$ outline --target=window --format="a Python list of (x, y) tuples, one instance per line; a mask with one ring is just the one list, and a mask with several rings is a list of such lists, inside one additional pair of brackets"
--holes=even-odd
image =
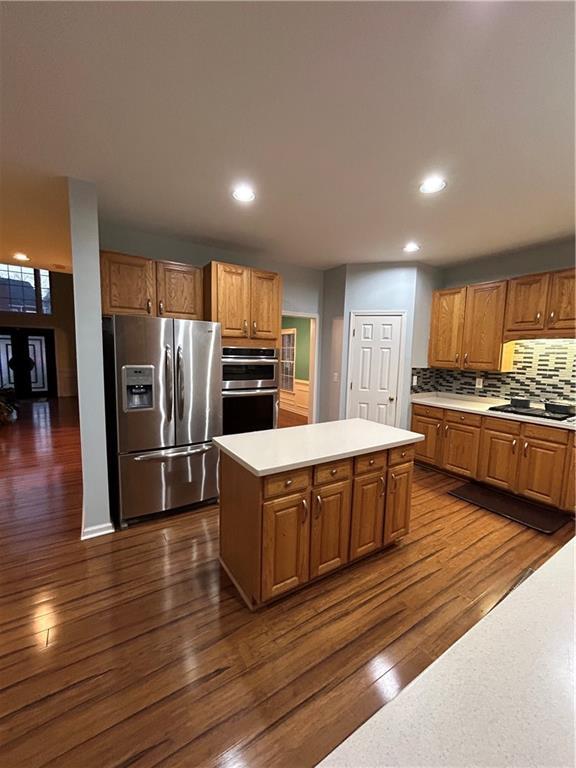
[(282, 336), (282, 340), (280, 366), (280, 389), (291, 392), (294, 391), (295, 363), (296, 335), (296, 329), (283, 329), (281, 332)]
[(7, 264), (0, 264), (0, 312), (52, 314), (50, 275), (49, 270), (37, 269), (23, 266)]

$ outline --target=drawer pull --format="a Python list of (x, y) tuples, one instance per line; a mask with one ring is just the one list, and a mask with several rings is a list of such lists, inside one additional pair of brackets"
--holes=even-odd
[(401, 457), (403, 458), (405, 457), (407, 452), (405, 450), (401, 452)]
[(460, 417), (461, 422), (462, 421), (466, 420), (465, 419), (465, 418), (462, 414)]
[(292, 479), (287, 479), (285, 482), (285, 486), (288, 487), (290, 487), (292, 485), (293, 481)]
[(371, 466), (374, 465), (375, 461), (372, 457), (369, 461), (369, 465)]
[(337, 474), (337, 470), (338, 469), (334, 468), (330, 470), (330, 474), (333, 476), (335, 476)]

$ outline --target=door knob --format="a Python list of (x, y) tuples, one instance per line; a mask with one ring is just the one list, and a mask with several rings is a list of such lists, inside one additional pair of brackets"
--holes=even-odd
[(392, 402), (396, 401), (395, 400), (395, 397), (391, 395), (389, 397), (389, 401)]

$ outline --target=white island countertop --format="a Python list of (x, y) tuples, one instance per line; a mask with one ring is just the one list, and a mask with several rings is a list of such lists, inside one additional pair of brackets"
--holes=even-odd
[(213, 442), (224, 452), (256, 476), (262, 476), (387, 449), (418, 442), (425, 438), (421, 434), (358, 418), (285, 428), (245, 433), (214, 438)]
[(477, 397), (470, 395), (462, 395), (444, 392), (428, 392), (411, 395), (411, 403), (451, 410), (480, 414), (492, 417), (537, 424), (571, 430), (576, 430), (576, 416), (560, 421), (543, 418), (493, 411), (489, 411), (490, 407), (507, 404), (509, 400), (491, 397)]
[(320, 763), (320, 768), (411, 768), (424, 766), (438, 768), (571, 768), (575, 765), (574, 646), (575, 548), (573, 539), (526, 580), (421, 674)]

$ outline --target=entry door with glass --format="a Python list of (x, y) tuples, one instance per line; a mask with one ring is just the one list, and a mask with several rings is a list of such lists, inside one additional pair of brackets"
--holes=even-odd
[(40, 397), (51, 397), (57, 395), (55, 363), (54, 332), (50, 329), (26, 329), (0, 328), (0, 389), (12, 390), (17, 398)]

